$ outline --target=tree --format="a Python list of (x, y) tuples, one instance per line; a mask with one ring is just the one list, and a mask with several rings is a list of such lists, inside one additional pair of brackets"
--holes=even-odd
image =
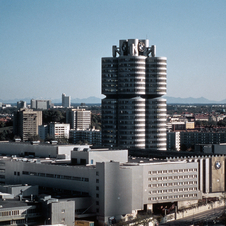
[(99, 114), (93, 114), (92, 112), (91, 117), (91, 125), (92, 129), (94, 127), (97, 129), (101, 130), (101, 115)]
[(51, 122), (66, 122), (66, 114), (65, 110), (58, 110), (52, 109), (50, 110), (45, 110), (42, 112), (43, 118), (43, 124), (47, 124)]

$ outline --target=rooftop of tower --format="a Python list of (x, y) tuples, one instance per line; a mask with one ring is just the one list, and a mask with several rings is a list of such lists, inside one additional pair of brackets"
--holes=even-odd
[(115, 46), (113, 46), (112, 53), (113, 53), (113, 57), (116, 57), (118, 53), (119, 56), (144, 56), (149, 57), (149, 54), (151, 54), (151, 57), (155, 57), (156, 53), (156, 46), (154, 45), (153, 44), (150, 48), (149, 45), (149, 40), (147, 39), (140, 39), (142, 40), (136, 39), (129, 39), (125, 40), (120, 40), (119, 43), (119, 47)]

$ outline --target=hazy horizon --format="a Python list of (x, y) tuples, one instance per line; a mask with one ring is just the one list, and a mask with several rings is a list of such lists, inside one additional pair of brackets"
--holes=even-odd
[(117, 0), (82, 1), (54, 0), (44, 1), (38, 0), (34, 1), (20, 0), (1, 0), (0, 5), (0, 13), (1, 31), (0, 35), (1, 47), (1, 62), (0, 66), (1, 80), (0, 99), (13, 99), (17, 96), (21, 99), (28, 97), (42, 97), (46, 99), (56, 99), (61, 98), (61, 94), (65, 93), (73, 98), (86, 98), (92, 96), (101, 98), (101, 57), (112, 57), (112, 45), (119, 45), (119, 40), (132, 38), (149, 39), (150, 45), (157, 45), (157, 56), (167, 56), (167, 96), (186, 98), (190, 97), (197, 98), (203, 97), (215, 101), (220, 101), (226, 98), (224, 81), (225, 69), (226, 31), (225, 26), (226, 16), (225, 12), (226, 1), (222, 0), (215, 1), (207, 0), (187, 0), (183, 1), (175, 0), (168, 1), (162, 0), (157, 1), (151, 0), (146, 0), (139, 2), (132, 0), (121, 1)]

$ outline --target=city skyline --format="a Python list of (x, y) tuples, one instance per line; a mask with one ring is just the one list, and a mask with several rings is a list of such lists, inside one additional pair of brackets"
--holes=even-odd
[(144, 1), (140, 3), (136, 1), (63, 1), (25, 1), (3, 0), (0, 4), (1, 15), (0, 19), (2, 31), (0, 35), (1, 47), (1, 82), (0, 99), (29, 98), (41, 97), (48, 99), (58, 99), (61, 93), (65, 92), (73, 98), (86, 98), (92, 96), (103, 98), (100, 92), (101, 88), (101, 68), (100, 61), (101, 57), (111, 56), (111, 45), (117, 45), (119, 39), (132, 38), (149, 39), (151, 44), (157, 46), (157, 56), (166, 56), (168, 60), (167, 73), (167, 96), (186, 98), (191, 97), (197, 98), (202, 97), (218, 101), (225, 99), (223, 82), (225, 65), (226, 30), (224, 24), (226, 17), (224, 10), (226, 5), (226, 1), (160, 1)]

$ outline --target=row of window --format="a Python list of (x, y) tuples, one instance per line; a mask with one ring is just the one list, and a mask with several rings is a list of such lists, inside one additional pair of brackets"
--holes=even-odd
[(178, 199), (193, 197), (197, 197), (197, 194), (187, 194), (183, 195), (179, 195), (169, 196), (153, 197), (149, 198), (150, 201), (163, 200), (173, 199), (177, 199), (180, 198)]
[(88, 182), (89, 180), (89, 178), (79, 177), (69, 176), (63, 175), (51, 174), (45, 173), (41, 173), (33, 172), (23, 171), (22, 174), (25, 175), (35, 176), (46, 177), (52, 178), (65, 179), (70, 180), (81, 181)]
[(14, 211), (12, 210), (13, 211), (8, 211), (0, 212), (0, 216), (4, 217), (5, 216), (12, 216), (19, 215), (19, 210)]
[(159, 194), (166, 193), (181, 192), (196, 191), (197, 191), (197, 187), (192, 187), (188, 188), (171, 189), (159, 190), (155, 190), (149, 191), (149, 194)]
[(160, 187), (175, 186), (191, 185), (197, 184), (197, 181), (186, 181), (182, 182), (178, 182), (170, 183), (154, 184), (149, 184), (148, 186), (153, 188)]
[(188, 175), (174, 176), (159, 177), (155, 177), (149, 178), (149, 180), (154, 181), (159, 180), (157, 181), (166, 180), (173, 180), (182, 179), (186, 179), (197, 178), (197, 177), (196, 173), (195, 175)]
[(197, 168), (191, 168), (189, 169), (181, 169), (167, 170), (150, 171), (147, 173), (152, 174), (164, 174), (177, 173), (192, 172), (197, 172)]

